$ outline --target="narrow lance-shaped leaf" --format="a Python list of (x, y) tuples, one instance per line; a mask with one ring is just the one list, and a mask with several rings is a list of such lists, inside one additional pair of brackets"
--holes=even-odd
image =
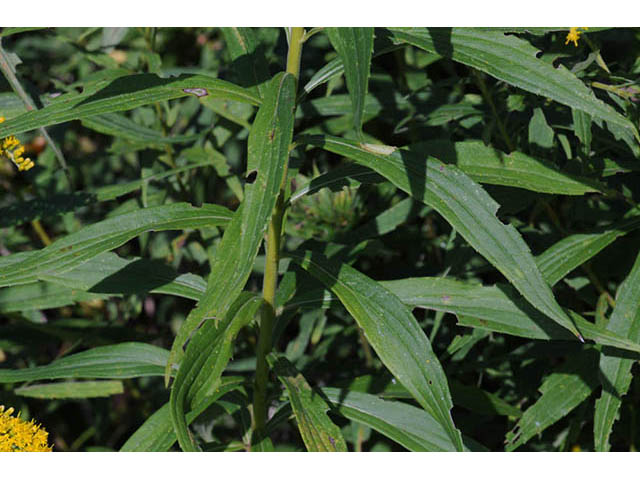
[(68, 378), (98, 378), (115, 379), (132, 378), (146, 376), (158, 376), (163, 374), (169, 352), (161, 348), (149, 344), (133, 342), (121, 343), (121, 344), (98, 347), (55, 360), (48, 365), (21, 369), (0, 369), (0, 383), (11, 383), (27, 381), (50, 380)]
[(418, 151), (437, 158), (442, 161), (456, 166), (474, 180), (479, 183), (515, 187), (543, 193), (569, 195), (583, 195), (588, 192), (600, 192), (606, 187), (591, 179), (570, 174), (561, 171), (553, 164), (544, 160), (528, 156), (520, 152), (505, 153), (487, 146), (482, 141), (472, 140), (457, 142), (451, 142), (444, 140), (434, 140), (409, 146), (410, 151)]
[(0, 138), (47, 126), (96, 115), (128, 110), (157, 102), (190, 96), (227, 98), (233, 100), (258, 105), (261, 100), (248, 90), (229, 82), (203, 75), (185, 75), (175, 78), (162, 78), (152, 74), (140, 74), (120, 77), (110, 82), (100, 82), (90, 85), (81, 93), (68, 93), (52, 100), (50, 104), (39, 110), (33, 110), (0, 124)]
[(304, 256), (292, 255), (292, 258), (311, 274), (332, 290), (362, 329), (369, 342), (384, 364), (407, 389), (420, 404), (424, 408), (430, 412), (446, 430), (449, 437), (458, 450), (462, 450), (462, 441), (460, 433), (455, 426), (451, 417), (450, 411), (453, 406), (445, 374), (437, 357), (433, 352), (428, 339), (407, 307), (392, 293), (379, 284), (346, 264), (336, 265), (320, 255), (307, 252)]
[[(623, 398), (630, 386), (632, 378), (631, 367), (638, 358), (623, 358), (617, 355), (611, 349), (603, 348), (599, 364), (603, 386), (602, 393), (596, 404), (594, 422), (594, 443), (597, 451), (609, 451), (609, 438)], [(611, 315), (608, 325), (610, 330), (634, 342), (640, 342), (640, 255), (639, 253), (630, 273), (620, 286), (616, 296), (616, 305)]]
[(167, 375), (172, 364), (180, 362), (182, 348), (190, 333), (207, 317), (223, 317), (227, 309), (240, 293), (248, 279), (286, 174), (289, 146), (292, 139), (295, 102), (295, 76), (282, 72), (274, 77), (268, 85), (264, 101), (258, 112), (250, 132), (248, 142), (248, 177), (254, 180), (245, 186), (244, 201), (236, 212), (217, 249), (205, 295), (183, 323), (174, 341), (167, 370)]
[(532, 93), (546, 97), (607, 122), (609, 126), (621, 129), (632, 135), (639, 141), (638, 131), (631, 121), (600, 100), (571, 72), (562, 65), (556, 67), (536, 57), (538, 50), (528, 42), (513, 35), (505, 35), (501, 32), (474, 28), (421, 28), (393, 28), (386, 30), (392, 43), (408, 43), (429, 52), (439, 54), (482, 71), (498, 79)]
[(92, 398), (105, 397), (124, 393), (124, 388), (121, 381), (87, 381), (85, 382), (64, 382), (43, 384), (31, 385), (18, 388), (14, 390), (17, 395), (34, 398), (57, 399), (80, 398)]
[[(170, 406), (168, 401), (150, 416), (146, 420), (127, 440), (119, 450), (123, 452), (159, 452), (168, 451), (176, 441), (176, 435), (171, 421)], [(187, 425), (191, 424), (200, 414), (223, 395), (241, 387), (245, 381), (244, 377), (230, 376), (221, 378), (218, 388), (211, 396), (206, 397), (186, 415)]]
[[(331, 60), (317, 71), (305, 85), (303, 88), (305, 94), (309, 93), (314, 89), (323, 84), (328, 82), (331, 79), (343, 74), (345, 68), (341, 57), (338, 57)], [(391, 45), (387, 42), (385, 42), (384, 46), (376, 47), (377, 48), (375, 52), (372, 56), (374, 58), (387, 53), (403, 48), (405, 45)]]
[(269, 71), (264, 52), (259, 51), (260, 46), (253, 29), (246, 27), (223, 27), (222, 31), (233, 62), (232, 67), (236, 74), (238, 81), (248, 89), (257, 93), (260, 98), (264, 98), (266, 91), (266, 87), (265, 83), (269, 78)]
[(334, 424), (326, 414), (329, 407), (320, 394), (312, 389), (305, 379), (285, 357), (270, 354), (268, 359), (271, 367), (279, 379), (286, 388), (301, 436), (309, 452), (324, 452), (347, 451), (347, 447), (339, 427)]
[(615, 223), (597, 233), (582, 233), (569, 236), (559, 241), (536, 257), (536, 261), (547, 282), (552, 286), (577, 267), (596, 255), (619, 237), (640, 227), (640, 216), (635, 209), (625, 220)]
[(361, 136), (365, 100), (367, 93), (373, 47), (374, 31), (373, 27), (348, 27), (336, 28), (332, 27), (326, 29), (331, 43), (338, 53), (343, 62), (347, 86), (351, 99), (353, 112), (354, 126), (357, 133)]
[(219, 386), (222, 374), (233, 352), (234, 341), (240, 329), (250, 323), (262, 304), (262, 298), (244, 291), (231, 306), (223, 318), (215, 319), (209, 319), (194, 335), (190, 341), (177, 373), (170, 395), (170, 407), (172, 423), (179, 443), (182, 449), (186, 451), (198, 451), (198, 447), (188, 430), (186, 414), (207, 397), (213, 394)]
[[(139, 189), (148, 182), (157, 181), (198, 167), (211, 166), (211, 161), (192, 163), (192, 164), (149, 175), (137, 180), (99, 187), (93, 190), (79, 191), (69, 194), (55, 194), (20, 202), (13, 203), (9, 206), (0, 208), (0, 228), (18, 225), (34, 220), (63, 214), (84, 206), (115, 199)], [(231, 218), (231, 212), (227, 211), (229, 218)]]
[[(428, 412), (405, 403), (380, 399), (376, 396), (356, 391), (349, 391), (333, 388), (323, 388), (322, 391), (333, 405), (337, 413), (349, 419), (366, 425), (393, 440), (411, 451), (432, 451), (441, 452), (452, 451), (456, 449), (456, 445), (451, 441), (445, 428)], [(470, 449), (465, 444), (465, 450)]]
[[(568, 340), (577, 339), (569, 331), (563, 328), (535, 309), (518, 295), (510, 285), (500, 284), (493, 286), (483, 286), (449, 278), (433, 277), (422, 277), (378, 282), (399, 297), (403, 303), (413, 308), (418, 307), (452, 313), (458, 316), (458, 325), (528, 338), (547, 340)], [(634, 352), (640, 352), (640, 343), (631, 341), (585, 319), (578, 314), (569, 310), (569, 314), (587, 340), (591, 340), (596, 343)], [(286, 308), (326, 308), (337, 299), (321, 290), (311, 290), (297, 295), (287, 303)]]
[(72, 269), (86, 261), (102, 253), (113, 249), (142, 233), (148, 231), (177, 230), (225, 225), (231, 217), (229, 210), (221, 206), (207, 205), (197, 208), (184, 202), (141, 209), (92, 224), (54, 242), (50, 245), (35, 252), (7, 256), (0, 259), (0, 286), (20, 285), (37, 281), (40, 275), (61, 273)]
[[(517, 407), (511, 405), (497, 395), (474, 386), (464, 385), (454, 380), (450, 380), (449, 384), (454, 405), (460, 406), (473, 412), (485, 415), (499, 415), (519, 417), (523, 414)], [(339, 384), (351, 392), (355, 391), (373, 394), (382, 399), (413, 398), (407, 389), (388, 375), (364, 375), (343, 381)]]
[(526, 443), (528, 440), (565, 416), (586, 399), (598, 385), (597, 376), (597, 352), (591, 349), (569, 359), (560, 370), (549, 375), (539, 389), (542, 395), (534, 404), (525, 411), (512, 431), (507, 434), (507, 450), (511, 451)]
[(56, 308), (72, 304), (76, 302), (84, 302), (106, 297), (106, 296), (73, 289), (67, 287), (46, 282), (40, 282), (32, 284), (0, 288), (0, 312), (4, 313), (30, 310)]
[(165, 136), (159, 131), (140, 125), (121, 114), (111, 113), (87, 117), (82, 120), (82, 124), (86, 127), (101, 133), (128, 140), (134, 142), (149, 144), (186, 143), (194, 142), (208, 133), (208, 130), (204, 130), (196, 134), (188, 135)]
[(351, 159), (374, 170), (386, 178), (399, 188), (438, 211), (465, 239), (475, 249), (500, 271), (532, 305), (580, 338), (580, 334), (560, 305), (556, 301), (550, 288), (542, 276), (527, 245), (513, 226), (503, 224), (496, 216), (499, 205), (477, 184), (455, 166), (447, 165), (432, 157), (426, 157), (387, 146), (365, 144), (330, 136), (300, 137), (300, 142), (318, 146)]
[(43, 280), (58, 284), (76, 292), (86, 291), (103, 297), (123, 294), (160, 293), (174, 295), (199, 301), (206, 288), (206, 283), (202, 277), (190, 273), (180, 274), (172, 267), (159, 260), (153, 260), (136, 257), (124, 259), (111, 252), (106, 252), (95, 257), (70, 271), (53, 275), (43, 275)]

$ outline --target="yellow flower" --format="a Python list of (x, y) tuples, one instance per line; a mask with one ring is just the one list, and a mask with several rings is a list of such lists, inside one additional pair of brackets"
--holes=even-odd
[[(21, 145), (19, 140), (14, 136), (9, 136), (0, 142), (0, 156), (10, 160), (17, 166), (19, 171), (24, 171), (28, 170), (34, 166), (34, 162), (29, 158), (23, 158), (24, 150), (24, 146)], [(5, 121), (5, 117), (0, 117), (0, 123)]]
[(15, 410), (12, 408), (5, 410), (4, 406), (0, 405), (0, 452), (48, 452), (52, 451), (52, 447), (48, 445), (48, 434), (45, 429), (39, 425), (35, 424), (34, 420), (27, 422), (11, 415)]
[(565, 45), (569, 43), (569, 42), (573, 42), (576, 48), (578, 45), (578, 41), (582, 32), (579, 30), (588, 30), (588, 27), (570, 27), (570, 30), (566, 37)]

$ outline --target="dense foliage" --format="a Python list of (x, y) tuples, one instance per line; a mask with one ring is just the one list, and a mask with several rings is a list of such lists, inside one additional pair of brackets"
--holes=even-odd
[(55, 451), (276, 450), (280, 451), (635, 450), (638, 441), (640, 386), (636, 361), (640, 350), (639, 161), (640, 29), (558, 28), (168, 28), (6, 28), (0, 32), (0, 183), (0, 404), (44, 425)]

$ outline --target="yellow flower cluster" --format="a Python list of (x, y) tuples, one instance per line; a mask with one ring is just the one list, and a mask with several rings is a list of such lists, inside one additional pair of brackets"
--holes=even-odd
[(32, 420), (28, 422), (12, 416), (14, 409), (10, 408), (5, 411), (4, 406), (0, 405), (0, 452), (48, 452), (52, 451), (52, 447), (48, 445), (48, 434), (45, 429), (38, 425)]
[[(17, 166), (19, 171), (24, 171), (28, 170), (34, 166), (34, 162), (29, 158), (23, 158), (24, 150), (24, 146), (20, 144), (20, 141), (14, 136), (10, 136), (1, 141), (0, 146), (0, 155), (12, 161)], [(5, 121), (5, 117), (0, 117), (0, 123)]]
[(569, 42), (573, 42), (576, 48), (578, 45), (578, 41), (582, 32), (579, 30), (588, 30), (588, 27), (570, 27), (570, 30), (566, 37), (565, 45), (569, 43)]

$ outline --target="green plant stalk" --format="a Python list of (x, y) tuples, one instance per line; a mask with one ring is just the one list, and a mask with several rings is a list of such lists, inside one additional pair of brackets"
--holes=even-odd
[[(256, 350), (256, 370), (253, 401), (253, 429), (257, 434), (259, 439), (264, 431), (267, 419), (267, 390), (269, 369), (266, 358), (272, 348), (272, 337), (275, 318), (275, 301), (282, 232), (282, 225), (285, 212), (284, 184), (283, 184), (267, 231), (266, 248), (266, 262), (263, 283), (263, 295), (264, 303), (261, 313), (260, 328), (258, 342)], [(298, 80), (303, 40), (305, 31), (303, 27), (292, 28), (287, 59), (287, 72), (292, 73)]]
[(475, 69), (473, 72), (476, 78), (478, 85), (485, 100), (489, 105), (491, 109), (502, 137), (506, 145), (510, 152), (514, 151), (514, 146), (506, 130), (506, 128), (501, 118), (498, 113), (490, 93), (484, 80), (483, 74)]

